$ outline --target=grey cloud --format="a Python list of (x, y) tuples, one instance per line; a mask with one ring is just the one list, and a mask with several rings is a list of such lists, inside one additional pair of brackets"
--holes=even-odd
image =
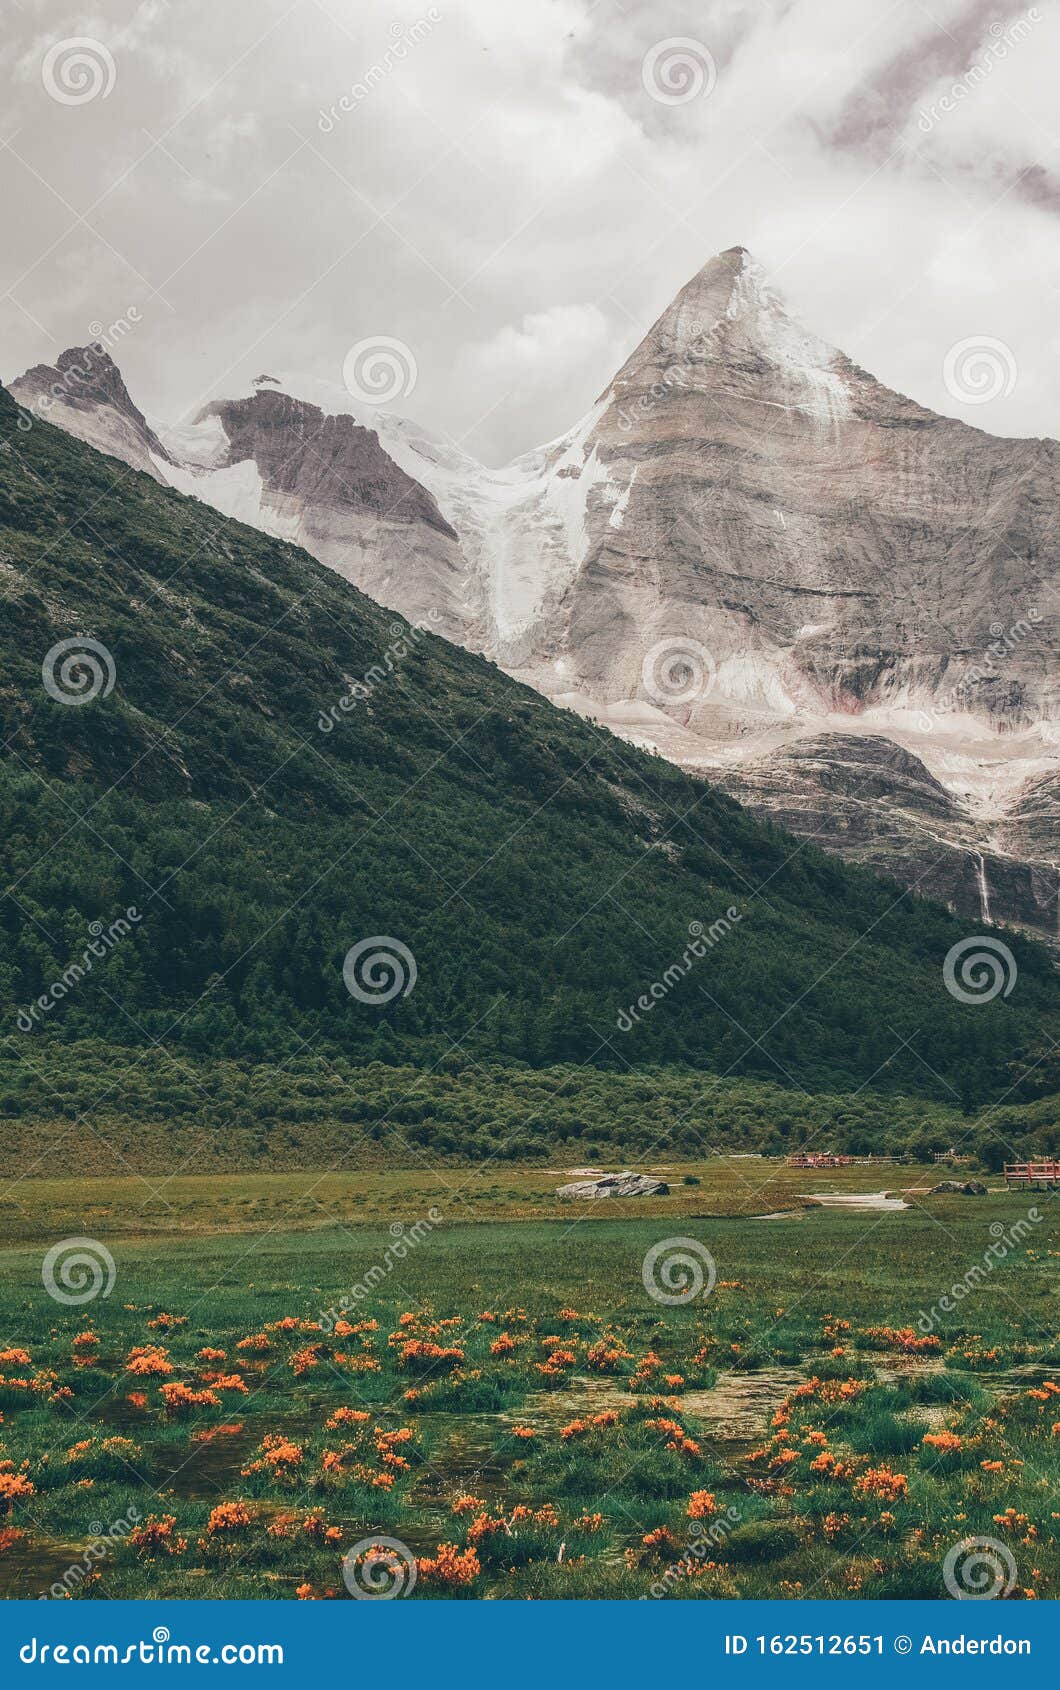
[[(407, 411), (493, 462), (556, 435), (587, 409), (616, 366), (684, 281), (717, 249), (747, 244), (816, 330), (923, 403), (945, 410), (942, 358), (956, 335), (981, 332), (1012, 339), (1022, 374), (1012, 395), (974, 420), (1003, 433), (1056, 433), (1055, 399), (1036, 371), (1053, 334), (1047, 293), (1033, 274), (1055, 272), (1060, 246), (1043, 132), (1051, 127), (1047, 24), (949, 124), (887, 162), (923, 94), (962, 69), (988, 22), (980, 0), (881, 9), (876, 0), (715, 1), (694, 7), (658, 0), (631, 7), (586, 0), (447, 0), (397, 9), (387, 0), (100, 1), (87, 13), (24, 0), (7, 25), (14, 51), (0, 138), (0, 190), (14, 209), (0, 261), (0, 373), (7, 379), (135, 309), (143, 319), (122, 344), (120, 362), (140, 404), (163, 423), (267, 367), (338, 380), (348, 346), (370, 333), (399, 337), (414, 349), (420, 378)], [(642, 85), (642, 59), (658, 42), (687, 35), (704, 42), (718, 71), (712, 90), (677, 106), (653, 100)], [(84, 104), (61, 104), (42, 86), (41, 61), (57, 41), (87, 34), (114, 56), (111, 92)]]

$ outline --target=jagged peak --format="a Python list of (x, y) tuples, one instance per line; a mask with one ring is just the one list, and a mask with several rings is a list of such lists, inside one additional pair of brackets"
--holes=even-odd
[[(782, 297), (770, 286), (765, 269), (739, 244), (716, 254), (684, 285), (618, 373), (609, 392), (623, 401), (631, 390), (655, 389), (662, 383), (679, 404), (681, 394), (699, 386), (714, 386), (719, 379), (728, 386), (733, 371), (772, 370), (777, 384), (777, 403), (805, 412), (814, 422), (832, 424), (851, 413), (850, 378), (853, 370), (842, 353), (807, 330), (788, 314)], [(674, 369), (684, 372), (680, 379), (670, 376)]]
[(690, 328), (700, 335), (708, 334), (720, 324), (764, 311), (778, 317), (787, 317), (783, 298), (769, 285), (765, 269), (744, 246), (735, 246), (713, 255), (681, 289), (655, 328), (671, 327), (679, 332)]
[(13, 386), (28, 384), (44, 389), (50, 389), (57, 385), (62, 389), (61, 395), (52, 393), (53, 398), (61, 397), (66, 403), (76, 405), (78, 399), (87, 400), (103, 399), (139, 416), (118, 366), (100, 341), (93, 341), (81, 346), (71, 346), (58, 353), (54, 365), (38, 364), (28, 369)]
[(11, 384), (11, 392), (20, 403), (46, 417), (56, 407), (69, 413), (91, 413), (102, 408), (121, 417), (147, 451), (168, 459), (168, 453), (131, 396), (119, 367), (100, 341), (92, 341), (85, 345), (69, 347), (59, 353), (53, 365), (40, 364), (33, 366)]
[(56, 367), (63, 370), (76, 362), (94, 364), (103, 369), (118, 371), (118, 367), (102, 343), (96, 340), (81, 346), (67, 348), (57, 356)]

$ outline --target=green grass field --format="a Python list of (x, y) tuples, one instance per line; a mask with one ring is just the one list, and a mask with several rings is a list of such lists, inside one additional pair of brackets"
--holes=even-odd
[[(270, 1175), (171, 1180), (154, 1193), (140, 1180), (21, 1182), (7, 1195), (0, 1274), (0, 1588), (6, 1595), (326, 1597), (394, 1577), (414, 1596), (946, 1596), (945, 1557), (966, 1538), (985, 1538), (1011, 1594), (1056, 1596), (1060, 1397), (1054, 1379), (1056, 1212), (1048, 1195), (923, 1196), (940, 1170), (912, 1167), (809, 1173), (750, 1158), (660, 1164), (673, 1184), (670, 1197), (577, 1209), (554, 1198), (565, 1171), (516, 1167), (294, 1176)], [(112, 1290), (78, 1306), (55, 1301), (41, 1282), (45, 1253), (60, 1239), (85, 1235), (104, 1247), (115, 1264)], [(671, 1305), (653, 1299), (644, 1277), (652, 1247), (687, 1238), (709, 1294)], [(908, 1190), (907, 1211), (802, 1209), (810, 1192)], [(672, 1244), (649, 1283), (673, 1296), (687, 1281), (665, 1275)], [(385, 1536), (403, 1546), (392, 1565), (369, 1546)]]

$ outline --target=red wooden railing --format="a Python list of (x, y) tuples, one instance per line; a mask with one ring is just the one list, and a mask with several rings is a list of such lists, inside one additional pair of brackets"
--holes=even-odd
[(1007, 1184), (1032, 1184), (1037, 1183), (1060, 1184), (1060, 1160), (1043, 1160), (1017, 1163), (1005, 1165), (1004, 1173)]

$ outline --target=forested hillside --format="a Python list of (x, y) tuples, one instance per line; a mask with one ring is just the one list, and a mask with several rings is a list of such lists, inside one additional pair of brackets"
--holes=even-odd
[[(23, 430), (15, 404), (0, 390), (0, 876), (0, 1006), (6, 1067), (51, 1065), (59, 1048), (89, 1038), (143, 1051), (157, 1040), (194, 1058), (283, 1064), (311, 1046), (346, 1062), (428, 1065), (457, 1057), (523, 1064), (588, 1063), (607, 1068), (678, 1063), (816, 1092), (899, 1091), (971, 1108), (1005, 1092), (1021, 1052), (1050, 1043), (1058, 998), (1047, 953), (1006, 934), (1019, 970), (1013, 990), (988, 1002), (958, 1003), (943, 981), (943, 959), (968, 930), (942, 910), (753, 820), (718, 792), (549, 704), (484, 661), (407, 626), (296, 549), (229, 521), (39, 422)], [(416, 962), (408, 994), (367, 1002), (348, 991), (342, 968), (351, 946), (376, 935), (398, 940)], [(94, 697), (74, 704), (68, 696), (93, 678), (48, 656), (75, 636), (103, 647)], [(104, 952), (59, 996), (52, 991), (95, 934)]]

